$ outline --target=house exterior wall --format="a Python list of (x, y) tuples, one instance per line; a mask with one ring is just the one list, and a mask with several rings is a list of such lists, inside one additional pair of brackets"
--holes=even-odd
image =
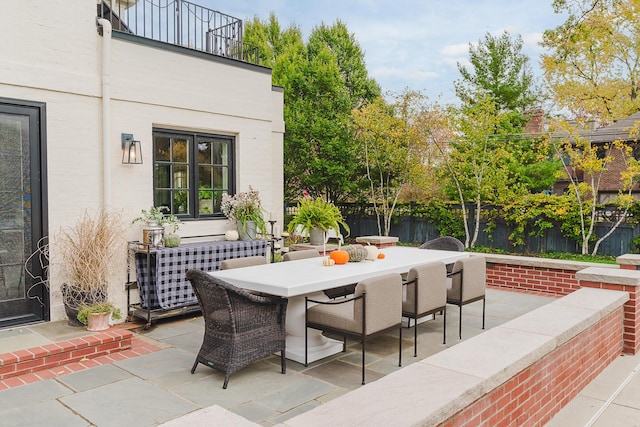
[[(106, 199), (111, 208), (122, 210), (126, 219), (132, 219), (153, 203), (152, 129), (156, 127), (230, 135), (236, 137), (236, 189), (245, 192), (249, 185), (259, 191), (265, 210), (282, 224), (283, 213), (282, 144), (284, 130), (282, 89), (271, 86), (271, 72), (266, 68), (235, 63), (231, 60), (211, 60), (112, 37), (105, 40), (96, 30), (96, 2), (82, 0), (48, 1), (45, 8), (39, 0), (6, 3), (0, 16), (0, 37), (12, 41), (3, 47), (3, 59), (0, 63), (0, 97), (46, 102), (47, 111), (47, 156), (48, 219), (51, 248), (50, 284), (52, 321), (65, 317), (59, 290), (61, 275), (59, 260), (55, 251), (56, 233), (62, 227), (74, 224), (85, 209), (98, 209)], [(179, 231), (182, 236), (221, 234), (233, 227), (227, 220), (186, 221)], [(121, 133), (129, 133), (142, 142), (143, 165), (121, 165)], [(110, 298), (124, 310), (126, 303), (124, 285), (126, 270), (123, 266), (110, 282)], [(103, 140), (103, 111), (102, 102), (104, 65), (109, 71), (110, 110), (107, 142)], [(140, 238), (139, 225), (131, 225), (127, 237), (132, 241)], [(104, 41), (110, 44), (110, 61), (105, 65), (102, 60)], [(107, 144), (109, 166), (104, 174), (103, 143)], [(123, 244), (122, 260), (126, 260), (126, 248)]]

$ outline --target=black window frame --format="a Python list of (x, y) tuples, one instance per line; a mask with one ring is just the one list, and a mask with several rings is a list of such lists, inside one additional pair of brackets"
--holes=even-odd
[[(215, 181), (211, 191), (221, 193), (235, 194), (235, 177), (236, 173), (235, 152), (236, 137), (231, 135), (179, 130), (163, 128), (153, 128), (152, 144), (153, 148), (153, 193), (154, 207), (167, 206), (167, 203), (163, 203), (158, 200), (157, 174), (159, 165), (174, 164), (179, 162), (157, 160), (156, 137), (182, 138), (186, 139), (189, 148), (187, 161), (188, 167), (188, 190), (189, 199), (188, 203), (189, 213), (178, 212), (173, 203), (169, 203), (169, 213), (175, 214), (182, 220), (197, 220), (226, 219), (222, 212), (200, 213), (199, 184), (199, 171), (198, 144), (204, 139), (216, 139), (226, 141), (227, 145), (227, 188), (221, 185), (217, 187)], [(168, 191), (176, 191), (173, 181)], [(167, 187), (160, 187), (161, 190), (166, 191)], [(173, 194), (170, 200), (174, 201)], [(215, 201), (213, 205), (215, 210)], [(219, 167), (225, 166), (221, 164)]]

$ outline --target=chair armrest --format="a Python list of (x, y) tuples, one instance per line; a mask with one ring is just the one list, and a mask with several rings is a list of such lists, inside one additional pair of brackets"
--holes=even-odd
[(415, 278), (411, 280), (406, 280), (402, 282), (402, 284), (403, 286), (411, 284), (415, 284), (417, 280), (417, 278)]
[(244, 299), (245, 299), (254, 303), (266, 305), (276, 305), (280, 304), (284, 302), (288, 302), (288, 299), (276, 296), (266, 296), (253, 294), (246, 291), (240, 288), (232, 289), (228, 288), (228, 291), (232, 292)]
[(356, 297), (349, 297), (342, 299), (338, 301), (333, 300), (329, 301), (324, 301), (314, 300), (307, 297), (305, 297), (305, 302), (311, 302), (319, 304), (328, 305), (335, 305), (347, 303), (351, 301), (353, 301), (364, 298), (364, 294), (361, 295)]
[(450, 278), (456, 275), (461, 274), (463, 270), (459, 270), (455, 272), (447, 273), (447, 277)]

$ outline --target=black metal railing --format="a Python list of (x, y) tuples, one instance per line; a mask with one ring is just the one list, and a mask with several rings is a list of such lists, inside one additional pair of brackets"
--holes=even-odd
[(130, 34), (219, 56), (227, 57), (254, 64), (259, 64), (259, 51), (257, 47), (243, 42), (243, 20), (203, 7), (185, 0), (103, 0), (98, 6), (97, 16), (111, 21), (113, 30)]

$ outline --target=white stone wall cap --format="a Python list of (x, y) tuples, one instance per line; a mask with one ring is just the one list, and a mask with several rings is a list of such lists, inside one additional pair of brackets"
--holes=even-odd
[(640, 265), (640, 254), (626, 254), (616, 257), (616, 262), (621, 265)]
[(356, 243), (360, 243), (383, 244), (396, 243), (399, 241), (399, 237), (389, 236), (361, 236), (356, 238)]
[(298, 427), (356, 426), (438, 425), (472, 403), (483, 395), (482, 379), (477, 377), (446, 369), (418, 363), (414, 363), (366, 385), (285, 421), (281, 426)]
[(483, 392), (487, 393), (514, 376), (519, 372), (536, 362), (556, 348), (556, 339), (552, 335), (500, 327), (496, 327), (416, 363), (440, 367), (448, 370), (478, 377), (483, 379)]
[(580, 281), (585, 281), (599, 283), (604, 283), (621, 285), (636, 286), (640, 286), (640, 271), (627, 269), (610, 269), (599, 267), (588, 267), (588, 268), (581, 270), (576, 273), (576, 279)]
[(578, 271), (592, 266), (610, 269), (619, 269), (619, 265), (609, 264), (584, 262), (532, 257), (511, 255), (489, 254), (485, 254), (486, 260), (490, 263), (505, 264), (531, 267), (548, 268), (562, 270)]

